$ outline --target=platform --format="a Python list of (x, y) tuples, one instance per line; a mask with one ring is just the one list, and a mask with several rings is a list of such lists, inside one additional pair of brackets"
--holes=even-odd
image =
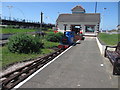
[(118, 77), (112, 75), (112, 66), (108, 59), (105, 59), (100, 53), (95, 37), (88, 37), (83, 41), (82, 40), (81, 44), (76, 44), (78, 45), (74, 46), (61, 56), (37, 74), (32, 78), (22, 85), (20, 88), (118, 88)]

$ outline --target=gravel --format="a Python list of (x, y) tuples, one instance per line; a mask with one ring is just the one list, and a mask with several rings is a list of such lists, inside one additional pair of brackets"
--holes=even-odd
[(5, 74), (15, 70), (26, 65), (31, 63), (35, 61), (33, 60), (34, 61), (30, 61), (18, 63), (8, 67), (8, 68), (4, 70), (0, 70), (0, 77)]

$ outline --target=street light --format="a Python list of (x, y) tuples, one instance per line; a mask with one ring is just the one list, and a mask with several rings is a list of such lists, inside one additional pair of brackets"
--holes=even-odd
[(25, 16), (23, 12), (20, 8), (16, 7), (14, 8), (18, 9), (23, 15), (23, 16), (25, 20)]
[(103, 12), (102, 19), (102, 28), (104, 25), (104, 15), (105, 17), (104, 13), (107, 8), (103, 8)]
[(13, 8), (13, 6), (7, 6), (9, 10), (9, 20), (11, 20), (11, 8)]
[(9, 18), (10, 21), (11, 19), (11, 8), (15, 8), (21, 12), (25, 20), (25, 16), (23, 12), (20, 8), (13, 6), (7, 6), (9, 10), (9, 15), (10, 13)]

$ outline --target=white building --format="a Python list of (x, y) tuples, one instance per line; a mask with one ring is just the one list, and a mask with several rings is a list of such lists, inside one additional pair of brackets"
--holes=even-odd
[(72, 14), (60, 14), (57, 19), (56, 21), (56, 25), (58, 29), (58, 31), (63, 32), (66, 30), (67, 32), (67, 30), (76, 31), (82, 30), (85, 35), (96, 35), (99, 30), (100, 18), (100, 13), (85, 13), (85, 9), (80, 6), (78, 6), (74, 7), (71, 11), (72, 11)]

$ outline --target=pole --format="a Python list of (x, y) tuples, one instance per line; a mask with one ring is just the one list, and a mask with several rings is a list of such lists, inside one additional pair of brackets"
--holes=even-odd
[(16, 7), (14, 8), (18, 9), (23, 15), (24, 19), (26, 18), (24, 13), (20, 8)]
[(97, 11), (97, 3), (96, 1), (95, 8), (95, 14)]
[(41, 11), (41, 25), (43, 21), (43, 13)]
[(40, 31), (42, 31), (42, 27), (43, 19), (43, 13), (41, 11), (41, 18), (40, 27)]
[(103, 8), (103, 12), (102, 19), (102, 30), (104, 26), (104, 23), (105, 11), (107, 8)]
[(14, 6), (6, 6), (8, 7), (10, 16), (9, 15), (9, 20), (11, 20), (11, 10), (10, 9)]

